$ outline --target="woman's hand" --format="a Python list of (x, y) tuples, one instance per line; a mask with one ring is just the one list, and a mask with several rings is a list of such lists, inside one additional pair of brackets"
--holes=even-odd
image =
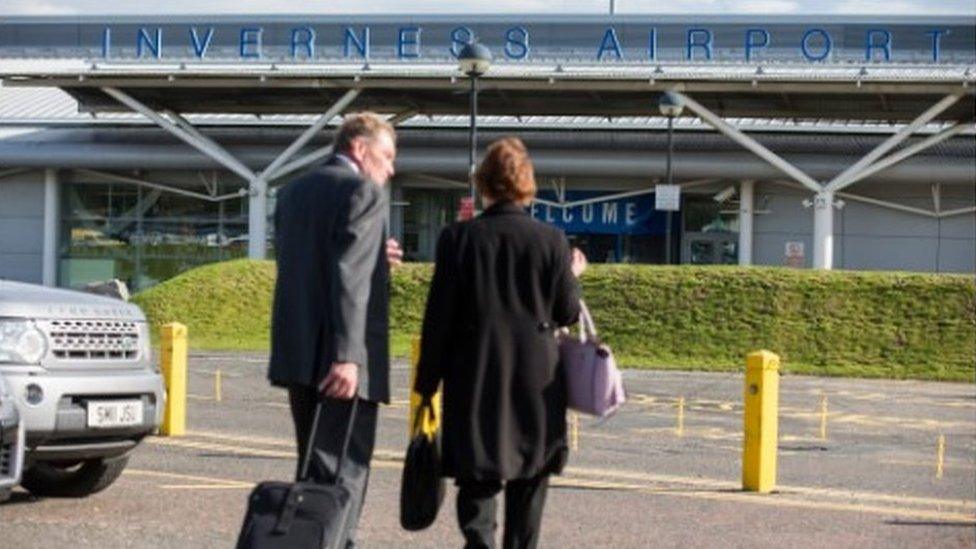
[(573, 275), (578, 279), (588, 266), (588, 261), (584, 253), (578, 248), (574, 247), (571, 251), (571, 268)]

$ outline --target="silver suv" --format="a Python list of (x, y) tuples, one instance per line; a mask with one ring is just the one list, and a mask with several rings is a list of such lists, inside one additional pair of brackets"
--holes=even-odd
[(23, 463), (24, 449), (24, 428), (13, 400), (11, 392), (2, 375), (0, 375), (0, 502), (7, 500), (13, 487), (19, 482)]
[(165, 396), (162, 379), (152, 362), (148, 329), (144, 314), (137, 306), (116, 299), (22, 283), (0, 280), (0, 374), (6, 378), (26, 431), (26, 461), (21, 485), (36, 495), (82, 497), (104, 489), (117, 479), (127, 464), (130, 451), (160, 424)]

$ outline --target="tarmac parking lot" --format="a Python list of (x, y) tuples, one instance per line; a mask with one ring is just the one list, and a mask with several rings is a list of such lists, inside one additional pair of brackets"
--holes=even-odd
[[(554, 479), (543, 524), (543, 547), (637, 547), (660, 546), (709, 547), (973, 547), (976, 542), (976, 385), (782, 376), (781, 383), (778, 491), (770, 495), (741, 492), (742, 375), (647, 371), (626, 371), (629, 402), (619, 414), (603, 422), (580, 418), (578, 444), (565, 475)], [(284, 392), (266, 383), (264, 354), (206, 353), (190, 355), (188, 434), (183, 437), (150, 437), (135, 452), (122, 478), (108, 490), (86, 499), (36, 499), (19, 489), (0, 509), (0, 547), (232, 547), (237, 536), (249, 490), (260, 480), (290, 478), (295, 464), (292, 429)], [(453, 492), (449, 492), (436, 524), (421, 533), (406, 533), (398, 527), (398, 488), (406, 437), (408, 365), (400, 360), (393, 371), (395, 399), (382, 411), (373, 473), (359, 536), (361, 547), (458, 547), (463, 544), (455, 525)], [(215, 371), (221, 371), (221, 400), (214, 399)], [(937, 451), (940, 434), (945, 450), (939, 479)], [(684, 397), (683, 426), (678, 425), (679, 398)]]

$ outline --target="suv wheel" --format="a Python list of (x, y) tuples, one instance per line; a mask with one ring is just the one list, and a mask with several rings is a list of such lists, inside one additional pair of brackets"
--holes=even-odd
[(128, 455), (116, 458), (102, 458), (73, 463), (39, 462), (24, 471), (21, 486), (37, 496), (61, 497), (84, 497), (99, 492), (110, 486), (121, 474), (128, 462)]

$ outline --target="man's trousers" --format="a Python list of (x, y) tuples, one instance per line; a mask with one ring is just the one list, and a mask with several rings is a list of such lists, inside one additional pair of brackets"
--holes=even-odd
[[(370, 464), (375, 443), (378, 409), (378, 404), (361, 398), (357, 404), (355, 421), (347, 454), (339, 473), (344, 485), (351, 491), (350, 513), (346, 525), (347, 547), (353, 547), (358, 522), (366, 495)], [(336, 469), (352, 408), (352, 400), (341, 400), (325, 397), (317, 434), (313, 442), (313, 453), (309, 473), (310, 479), (317, 483), (330, 484), (336, 481)], [(298, 445), (298, 465), (296, 471), (296, 481), (300, 472), (307, 445), (316, 405), (320, 398), (317, 390), (307, 386), (292, 386), (288, 388), (290, 406)]]

